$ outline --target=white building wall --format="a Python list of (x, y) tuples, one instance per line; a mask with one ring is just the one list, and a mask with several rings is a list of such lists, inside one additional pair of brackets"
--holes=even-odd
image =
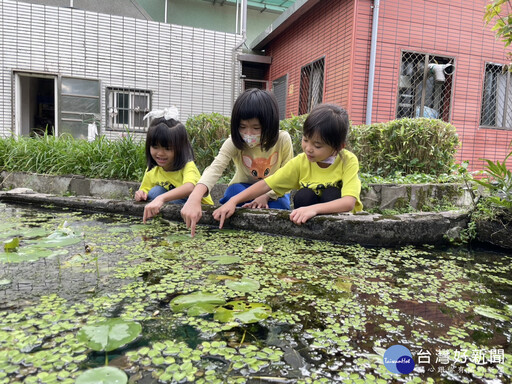
[(37, 72), (101, 80), (101, 109), (102, 113), (101, 132), (110, 135), (105, 129), (106, 122), (105, 91), (107, 87), (133, 88), (152, 91), (152, 109), (161, 109), (174, 104), (180, 109), (182, 122), (194, 114), (216, 112), (229, 116), (231, 111), (233, 86), (237, 95), (240, 89), (239, 64), (233, 64), (233, 49), (241, 37), (232, 34), (79, 10), (19, 2), (11, 0), (0, 0), (0, 135), (4, 137), (11, 135), (14, 129), (14, 71)]

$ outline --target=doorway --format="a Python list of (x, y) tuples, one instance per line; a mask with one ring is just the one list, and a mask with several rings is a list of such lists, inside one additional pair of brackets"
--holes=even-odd
[(32, 73), (26, 73), (16, 72), (15, 77), (15, 114), (16, 118), (15, 123), (15, 131), (17, 135), (26, 136), (35, 136), (47, 134), (52, 135), (57, 135), (57, 83), (57, 76), (51, 75)]

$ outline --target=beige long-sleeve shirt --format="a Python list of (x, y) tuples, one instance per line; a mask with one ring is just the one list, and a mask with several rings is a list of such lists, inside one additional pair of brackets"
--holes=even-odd
[[(198, 183), (203, 184), (207, 187), (209, 192), (224, 172), (230, 161), (233, 161), (235, 165), (235, 174), (229, 184), (242, 183), (252, 184), (272, 174), (293, 158), (293, 149), (290, 135), (284, 131), (279, 131), (279, 137), (277, 142), (269, 151), (262, 151), (261, 146), (239, 150), (233, 143), (230, 137), (225, 141), (214, 160), (204, 171)], [(275, 193), (271, 191), (268, 194), (271, 199), (277, 199)]]

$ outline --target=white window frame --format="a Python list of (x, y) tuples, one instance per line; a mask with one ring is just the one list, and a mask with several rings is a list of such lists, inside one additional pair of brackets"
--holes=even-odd
[[(114, 131), (125, 131), (136, 132), (147, 131), (149, 124), (149, 119), (142, 121), (142, 117), (151, 110), (151, 99), (152, 95), (151, 91), (135, 89), (123, 88), (109, 87), (106, 89), (107, 111), (107, 129)], [(119, 105), (119, 99), (118, 95), (128, 95), (128, 106)], [(143, 97), (146, 96), (146, 101), (145, 105), (140, 105), (136, 104), (136, 97)], [(127, 112), (128, 122), (124, 121), (120, 122), (120, 117), (124, 116), (123, 111)], [(138, 124), (141, 120), (143, 124)]]

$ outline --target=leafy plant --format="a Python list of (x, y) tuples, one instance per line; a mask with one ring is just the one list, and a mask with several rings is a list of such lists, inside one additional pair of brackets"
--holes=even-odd
[(484, 180), (474, 180), (479, 184), (487, 188), (492, 195), (487, 198), (494, 204), (507, 210), (512, 210), (512, 172), (506, 167), (506, 162), (512, 154), (512, 150), (502, 162), (498, 161), (494, 162), (488, 159), (484, 159), (487, 164), (485, 171), (488, 177)]
[(510, 0), (493, 0), (488, 2), (484, 16), (484, 20), (488, 25), (495, 19), (495, 23), (492, 29), (496, 34), (496, 38), (501, 40), (505, 43), (505, 47), (508, 47), (512, 42), (512, 16)]

